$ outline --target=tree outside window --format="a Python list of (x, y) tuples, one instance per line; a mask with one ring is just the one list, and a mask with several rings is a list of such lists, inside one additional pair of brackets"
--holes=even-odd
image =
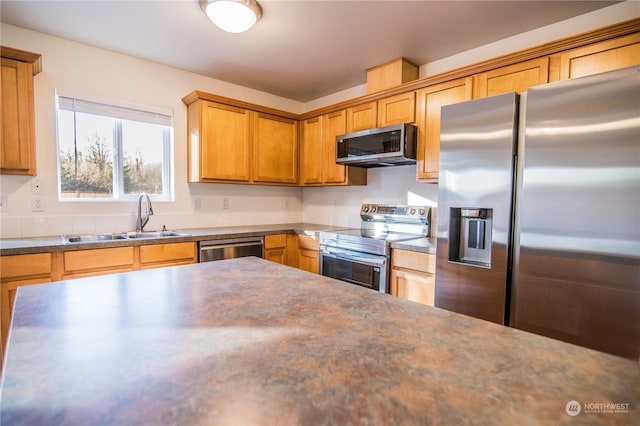
[(61, 200), (86, 199), (122, 199), (133, 198), (141, 192), (146, 192), (156, 199), (171, 199), (171, 153), (172, 117), (150, 112), (72, 98), (58, 97), (58, 120), (59, 195)]

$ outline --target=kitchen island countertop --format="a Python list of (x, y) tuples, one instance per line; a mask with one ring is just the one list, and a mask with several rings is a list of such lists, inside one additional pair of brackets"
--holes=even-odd
[[(19, 288), (4, 366), (0, 419), (1, 424), (187, 424), (191, 425), (380, 424), (631, 424), (640, 411), (640, 366), (632, 361), (371, 291), (360, 287), (255, 258), (239, 259), (87, 278)], [(618, 412), (592, 413), (593, 404), (617, 404)], [(583, 409), (575, 418), (566, 413), (573, 400)]]

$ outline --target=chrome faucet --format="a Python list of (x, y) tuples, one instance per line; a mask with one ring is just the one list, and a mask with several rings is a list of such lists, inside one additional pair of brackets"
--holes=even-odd
[[(138, 198), (137, 211), (136, 228), (136, 232), (144, 232), (144, 226), (149, 222), (149, 216), (154, 214), (153, 211), (151, 201), (149, 196), (146, 192), (142, 192)], [(146, 198), (146, 210), (143, 216), (142, 211), (142, 203), (144, 198)]]

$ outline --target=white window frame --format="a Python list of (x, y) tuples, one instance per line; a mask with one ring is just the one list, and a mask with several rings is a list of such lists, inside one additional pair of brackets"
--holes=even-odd
[[(173, 110), (169, 108), (137, 104), (85, 95), (79, 95), (56, 91), (55, 101), (56, 115), (56, 138), (57, 178), (58, 200), (64, 202), (101, 202), (128, 201), (137, 199), (138, 194), (124, 194), (124, 156), (123, 151), (122, 120), (137, 121), (152, 124), (159, 124), (164, 126), (162, 146), (162, 158), (163, 194), (149, 194), (153, 201), (174, 201), (174, 186), (173, 129)], [(102, 116), (116, 119), (114, 127), (113, 166), (112, 196), (100, 198), (80, 198), (62, 197), (61, 188), (61, 182), (60, 133), (58, 127), (58, 114), (61, 102), (66, 105), (62, 109), (77, 112), (87, 112)], [(69, 106), (72, 101), (74, 106)]]

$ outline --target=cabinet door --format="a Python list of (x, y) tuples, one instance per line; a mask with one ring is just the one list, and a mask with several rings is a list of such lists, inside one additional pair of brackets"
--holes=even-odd
[(0, 256), (0, 335), (1, 341), (0, 347), (4, 349), (7, 337), (13, 310), (13, 306), (17, 287), (25, 285), (44, 283), (52, 281), (53, 267), (52, 253), (40, 253), (34, 254)]
[(476, 75), (474, 87), (474, 99), (491, 96), (514, 91), (519, 93), (525, 91), (530, 87), (546, 83), (548, 82), (549, 74), (549, 57), (544, 57), (503, 67)]
[(346, 133), (346, 110), (339, 111), (322, 116), (323, 160), (324, 183), (344, 183), (346, 180), (346, 167), (335, 163), (336, 155), (336, 136)]
[(9, 174), (36, 175), (34, 125), (34, 113), (33, 64), (6, 58), (1, 58), (1, 82), (0, 86), (1, 96), (1, 114), (2, 118), (0, 144), (0, 173)]
[(347, 133), (375, 128), (377, 121), (377, 102), (373, 101), (347, 109)]
[(447, 105), (470, 100), (472, 95), (472, 78), (468, 77), (431, 86), (417, 92), (418, 134), (417, 175), (418, 180), (438, 181), (439, 173), (440, 127), (441, 107)]
[(253, 137), (254, 155), (254, 174), (253, 181), (259, 183), (272, 183), (293, 184), (297, 183), (297, 161), (298, 157), (297, 122), (286, 118), (255, 112)]
[(640, 34), (637, 33), (598, 43), (564, 52), (559, 55), (559, 80), (568, 79), (590, 75), (636, 65), (640, 65)]
[(319, 184), (323, 183), (322, 171), (323, 167), (322, 156), (323, 152), (322, 141), (322, 122), (321, 117), (314, 117), (303, 122), (303, 135), (301, 153), (301, 184)]
[(249, 166), (250, 162), (249, 137), (250, 114), (247, 110), (207, 101), (202, 101), (200, 130), (201, 134), (200, 147), (201, 180), (219, 180), (237, 182), (248, 182), (250, 178)]
[(409, 123), (415, 122), (415, 92), (408, 92), (380, 100), (377, 102), (378, 110), (377, 117), (378, 127), (382, 127), (396, 124)]
[(314, 273), (319, 273), (319, 253), (317, 250), (313, 250), (305, 248), (300, 248), (298, 252), (298, 267), (299, 269)]
[(282, 264), (287, 264), (286, 260), (287, 252), (287, 234), (274, 234), (272, 235), (266, 235), (264, 239), (264, 258), (267, 260)]
[(69, 251), (63, 253), (63, 279), (100, 275), (121, 272), (126, 272), (134, 270), (134, 247), (119, 247), (117, 248), (91, 249), (89, 250)]
[(146, 269), (196, 263), (197, 259), (196, 252), (196, 243), (192, 242), (184, 242), (180, 243), (159, 244), (151, 245), (144, 245), (139, 247), (140, 269)]
[(431, 306), (434, 306), (435, 284), (435, 279), (433, 275), (414, 271), (393, 269), (391, 273), (391, 294), (402, 298)]

